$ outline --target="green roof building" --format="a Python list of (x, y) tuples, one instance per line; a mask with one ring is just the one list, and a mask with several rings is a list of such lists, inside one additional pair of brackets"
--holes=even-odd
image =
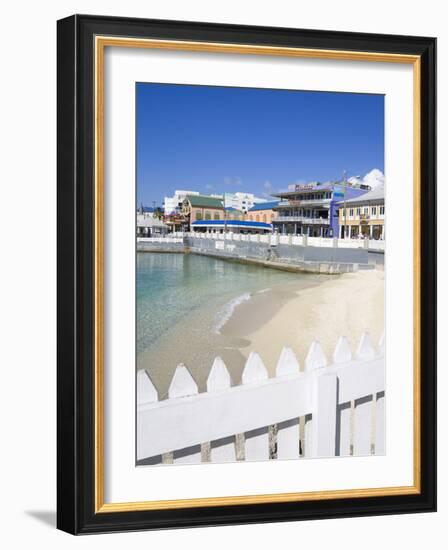
[(206, 208), (212, 208), (223, 209), (223, 199), (209, 196), (201, 195), (187, 195), (186, 200), (185, 198), (184, 203), (187, 202), (193, 207)]
[(182, 212), (189, 224), (195, 221), (210, 220), (219, 220), (224, 219), (224, 214), (223, 199), (218, 197), (214, 197), (203, 195), (187, 195), (183, 202)]

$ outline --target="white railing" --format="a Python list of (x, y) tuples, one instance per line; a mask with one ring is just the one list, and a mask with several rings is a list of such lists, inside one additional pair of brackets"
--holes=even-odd
[(174, 237), (170, 235), (171, 236), (149, 237), (144, 237), (146, 238), (138, 237), (136, 242), (165, 243), (163, 244), (171, 243), (182, 243), (183, 239), (178, 237)]
[(384, 342), (382, 337), (377, 350), (373, 346), (367, 333), (363, 333), (354, 359), (346, 337), (339, 337), (330, 366), (319, 342), (311, 343), (302, 372), (297, 359), (291, 348), (283, 348), (275, 370), (275, 377), (271, 378), (260, 356), (254, 352), (250, 354), (243, 371), (241, 384), (232, 386), (231, 377), (223, 361), (218, 356), (214, 361), (206, 383), (207, 391), (199, 394), (197, 384), (185, 365), (177, 366), (168, 391), (168, 399), (159, 401), (157, 392), (145, 370), (138, 371), (137, 379), (137, 459), (150, 459), (151, 463), (187, 462), (191, 463), (288, 458), (383, 454), (385, 449), (384, 428), (385, 395)]
[(274, 221), (279, 222), (298, 222), (308, 224), (329, 225), (330, 221), (328, 218), (314, 218), (302, 216), (277, 216)]
[(201, 232), (175, 232), (170, 233), (165, 236), (146, 238), (137, 237), (137, 242), (161, 242), (165, 243), (172, 242), (182, 242), (185, 237), (193, 237), (203, 239), (227, 240), (245, 242), (258, 242), (273, 245), (282, 244), (319, 247), (358, 248), (364, 248), (370, 250), (383, 252), (385, 249), (385, 240), (351, 238), (343, 239), (319, 237), (312, 237), (305, 235), (285, 235), (277, 233), (259, 234), (246, 234), (229, 232), (225, 233)]

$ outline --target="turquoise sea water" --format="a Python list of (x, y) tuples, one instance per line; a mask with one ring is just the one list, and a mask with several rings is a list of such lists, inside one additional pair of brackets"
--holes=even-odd
[(157, 345), (158, 339), (175, 325), (189, 322), (191, 315), (201, 309), (214, 314), (203, 316), (211, 326), (203, 327), (207, 330), (218, 332), (238, 304), (250, 299), (254, 293), (274, 288), (288, 282), (296, 281), (306, 275), (235, 263), (212, 258), (194, 255), (145, 253), (137, 253), (137, 354), (145, 352)]

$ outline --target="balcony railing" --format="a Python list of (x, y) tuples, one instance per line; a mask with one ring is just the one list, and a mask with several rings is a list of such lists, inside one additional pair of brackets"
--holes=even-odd
[(276, 208), (281, 207), (293, 207), (305, 205), (307, 206), (316, 205), (330, 205), (332, 198), (323, 198), (319, 199), (313, 198), (315, 199), (301, 199), (303, 200), (295, 199), (291, 199), (287, 201), (283, 201), (278, 204)]
[(321, 218), (323, 217), (316, 218), (312, 218), (301, 216), (278, 216), (273, 219), (273, 223), (280, 222), (301, 223), (307, 225), (329, 225), (330, 221), (328, 218)]

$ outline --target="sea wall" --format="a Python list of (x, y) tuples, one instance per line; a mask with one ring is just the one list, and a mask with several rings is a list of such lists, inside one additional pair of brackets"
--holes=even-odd
[(251, 263), (256, 263), (270, 267), (275, 267), (297, 271), (308, 271), (324, 273), (341, 273), (356, 270), (361, 267), (368, 268), (368, 251), (361, 249), (345, 249), (307, 246), (293, 246), (285, 244), (272, 245), (267, 243), (248, 241), (225, 241), (221, 240), (187, 237), (184, 242), (189, 252)]
[(246, 240), (220, 240), (213, 238), (203, 238), (191, 236), (187, 236), (182, 240), (177, 238), (175, 243), (167, 239), (157, 239), (151, 242), (147, 241), (137, 241), (137, 252), (172, 252), (200, 254), (230, 260), (261, 265), (268, 267), (292, 271), (302, 271), (334, 274), (356, 271), (361, 268), (366, 269), (375, 267), (369, 264), (368, 250), (360, 248), (346, 248), (307, 246), (284, 244), (276, 244)]
[(137, 252), (155, 252), (164, 253), (162, 252), (171, 253), (185, 253), (185, 248), (184, 244), (181, 239), (180, 242), (172, 242), (168, 238), (164, 239), (160, 239), (159, 242), (153, 242), (137, 241)]

